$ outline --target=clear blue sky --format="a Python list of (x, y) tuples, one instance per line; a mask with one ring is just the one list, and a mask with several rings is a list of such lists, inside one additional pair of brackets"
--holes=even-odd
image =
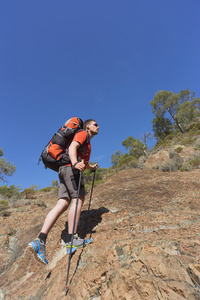
[(111, 167), (111, 154), (118, 150), (125, 152), (122, 142), (129, 136), (139, 137), (147, 131), (152, 132), (152, 123), (153, 115), (149, 104), (158, 90), (170, 90), (175, 93), (187, 88), (196, 92), (196, 96), (200, 97), (200, 40), (199, 36), (200, 22), (199, 14), (200, 8), (200, 0), (111, 0), (107, 1), (83, 0), (70, 1), (34, 0), (0, 1), (0, 91), (1, 109), (0, 122), (1, 136), (0, 147), (4, 150), (4, 157), (16, 165), (17, 171), (12, 177), (8, 177), (8, 184), (20, 185), (23, 189), (32, 185), (37, 185), (41, 188), (51, 185), (52, 180), (57, 179), (57, 173), (44, 169), (42, 163), (37, 167), (38, 159), (42, 150), (53, 134), (69, 117), (78, 116), (83, 119), (94, 118), (100, 126), (99, 135), (92, 140), (92, 161), (98, 161), (100, 167)]

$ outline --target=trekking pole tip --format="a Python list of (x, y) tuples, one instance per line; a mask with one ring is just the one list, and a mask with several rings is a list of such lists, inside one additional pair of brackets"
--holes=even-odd
[(69, 285), (65, 285), (65, 295), (67, 295), (69, 287), (67, 286)]

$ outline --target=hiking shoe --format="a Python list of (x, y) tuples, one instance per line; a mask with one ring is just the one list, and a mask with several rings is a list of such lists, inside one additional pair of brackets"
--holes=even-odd
[(38, 238), (36, 239), (30, 243), (29, 244), (28, 246), (33, 253), (35, 254), (37, 259), (41, 262), (45, 264), (48, 264), (48, 262), (46, 258), (46, 254), (45, 250), (46, 244)]
[[(72, 248), (77, 248), (83, 246), (86, 241), (84, 240), (86, 239), (80, 239), (76, 233), (73, 238), (73, 241)], [(65, 244), (67, 248), (70, 248), (71, 246), (71, 241)]]

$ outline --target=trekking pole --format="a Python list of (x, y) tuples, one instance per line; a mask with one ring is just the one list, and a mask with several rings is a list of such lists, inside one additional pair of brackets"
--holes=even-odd
[(85, 231), (85, 237), (87, 232), (87, 227), (88, 223), (89, 215), (90, 208), (92, 196), (94, 184), (95, 179), (96, 167), (95, 168), (93, 172), (94, 172), (94, 173), (92, 181), (92, 185), (91, 190), (89, 203), (88, 208), (86, 220)]
[[(72, 253), (72, 249), (74, 234), (75, 225), (76, 221), (77, 210), (79, 197), (81, 181), (82, 172), (80, 171), (79, 181), (77, 195), (75, 210), (74, 220), (72, 234), (70, 250), (68, 265), (67, 275), (65, 287), (65, 293), (67, 296), (68, 286), (68, 282), (70, 266), (71, 259)], [(84, 163), (83, 159), (82, 162)]]

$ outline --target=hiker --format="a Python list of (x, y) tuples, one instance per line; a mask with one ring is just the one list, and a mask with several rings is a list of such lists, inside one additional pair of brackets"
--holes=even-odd
[(77, 212), (74, 233), (73, 232), (73, 227), (77, 195), (80, 172), (84, 172), (85, 169), (94, 170), (98, 167), (97, 162), (93, 165), (88, 164), (90, 159), (91, 147), (90, 141), (94, 136), (98, 134), (99, 127), (95, 120), (89, 119), (83, 123), (83, 130), (78, 131), (75, 135), (68, 149), (68, 153), (71, 163), (69, 164), (60, 166), (59, 173), (60, 185), (58, 195), (58, 201), (56, 205), (48, 214), (45, 220), (38, 238), (30, 243), (29, 242), (29, 247), (37, 256), (41, 262), (48, 264), (45, 251), (47, 235), (61, 214), (66, 211), (71, 203), (70, 209), (68, 215), (68, 234), (66, 243), (66, 247), (70, 247), (73, 234), (73, 240), (72, 242), (74, 247), (79, 247), (84, 244), (84, 239), (80, 239), (77, 234), (77, 229), (82, 207), (85, 196), (85, 191), (83, 179), (83, 175), (81, 175), (81, 179), (80, 190), (78, 200)]

